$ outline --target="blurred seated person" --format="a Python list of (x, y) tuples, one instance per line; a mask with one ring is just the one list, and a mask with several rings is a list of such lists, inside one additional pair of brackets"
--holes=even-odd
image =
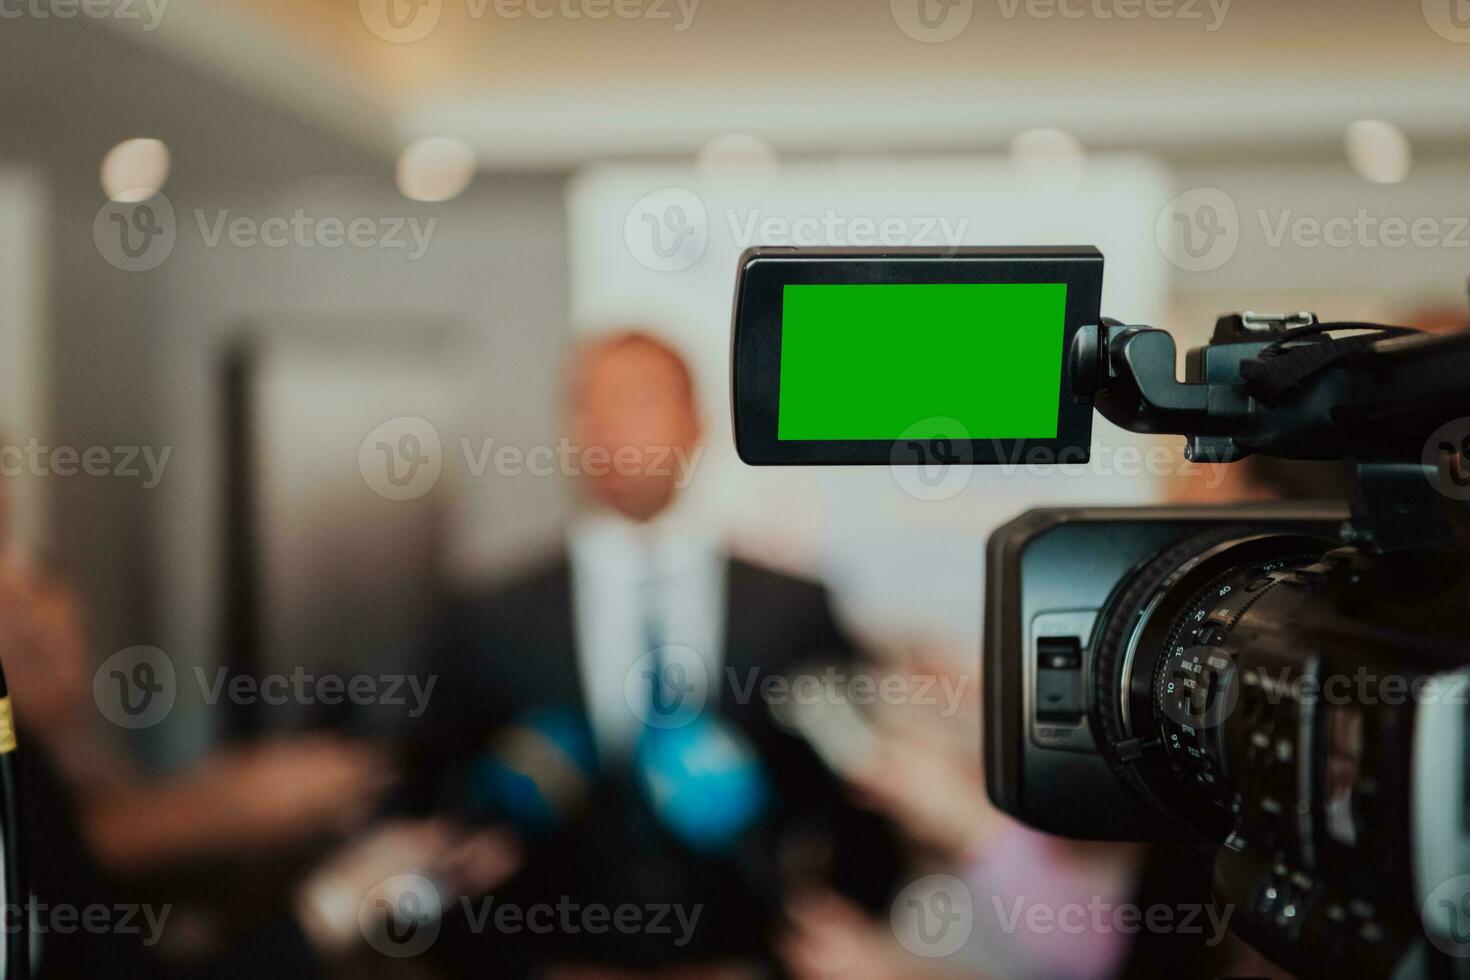
[[(702, 911), (692, 936), (558, 929), (543, 937), (525, 936), (522, 965), (559, 977), (619, 968), (650, 976), (660, 969), (739, 970), (771, 959), (767, 931), (780, 916), (778, 891), (797, 870), (873, 909), (885, 901), (893, 876), (895, 843), (883, 820), (844, 801), (841, 787), (803, 743), (770, 721), (758, 684), (816, 657), (840, 663), (852, 657), (852, 646), (834, 619), (823, 587), (731, 558), (715, 535), (679, 512), (678, 493), (700, 453), (701, 430), (692, 373), (676, 350), (647, 333), (631, 330), (595, 338), (576, 350), (569, 371), (569, 423), (583, 507), (553, 558), (493, 592), (460, 601), (447, 612), (434, 640), (434, 674), (440, 679), (409, 774), (420, 776), (420, 802), (433, 805), (454, 797), (456, 780), (506, 725), (549, 708), (568, 710), (586, 722), (596, 752), (589, 801), (528, 851), (526, 868), (500, 897), (525, 905), (566, 900), (578, 907), (663, 906)], [(635, 759), (660, 725), (659, 716), (697, 686), (688, 705), (748, 741), (772, 787), (770, 812), (730, 854), (700, 853), (674, 839), (635, 777)], [(504, 973), (511, 969), (498, 936), (483, 939), (486, 953), (476, 962), (468, 946), (461, 963), (478, 969), (491, 956)]]
[[(197, 935), (172, 903), (129, 901), (94, 858), (42, 748), (28, 745), (24, 728), (16, 757), (27, 883), (31, 896), (31, 959), (36, 980), (152, 980), (260, 980), (315, 980), (335, 974), (334, 965), (385, 950), (380, 937), (404, 926), (393, 912), (409, 908), (396, 889), (404, 879), (431, 882), (442, 905), (491, 890), (518, 865), (518, 849), (511, 837), (479, 828), (465, 828), (440, 821), (398, 821), (345, 843), (294, 887), (287, 908), (245, 930), (229, 944), (185, 954)], [(98, 911), (104, 914), (101, 927), (91, 924)]]
[(105, 976), (122, 980), (147, 977), (318, 977), (331, 961), (360, 950), (375, 924), (360, 908), (392, 908), (391, 896), (379, 897), (386, 883), (406, 874), (426, 875), (447, 894), (480, 894), (504, 878), (518, 861), (514, 841), (501, 834), (435, 821), (398, 822), (351, 838), (293, 888), (290, 911), (260, 925), (238, 943), (191, 965), (166, 956), (173, 905), (144, 903), (115, 929), (75, 928), (81, 914), (120, 908), (117, 876), (218, 857), (245, 858), (361, 821), (387, 779), (379, 752), (327, 737), (286, 740), (220, 753), (180, 777), (142, 778), (95, 733), (84, 633), (75, 596), (64, 583), (11, 553), (0, 564), (0, 650), (18, 728), (17, 772), (28, 881), (41, 921), (32, 939), (33, 974), (42, 980)]
[(341, 831), (368, 815), (391, 776), (383, 751), (334, 736), (308, 736), (222, 750), (178, 775), (146, 776), (97, 729), (101, 719), (92, 699), (92, 670), (80, 608), (72, 590), (55, 576), (13, 556), (0, 565), (0, 655), (12, 692), (18, 720), (34, 746), (44, 751), (79, 813), (80, 827), (101, 865), (118, 874), (145, 873), (162, 865), (206, 857), (247, 858), (327, 832)]

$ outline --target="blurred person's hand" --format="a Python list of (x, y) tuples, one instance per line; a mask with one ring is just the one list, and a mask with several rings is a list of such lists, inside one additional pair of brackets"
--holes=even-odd
[(386, 753), (379, 748), (328, 735), (277, 741), (215, 755), (191, 772), (176, 778), (142, 781), (127, 773), (127, 766), (93, 737), (84, 708), (89, 702), (89, 674), (84, 625), (76, 596), (60, 579), (13, 559), (0, 564), (0, 654), (19, 724), (50, 754), (85, 807), (84, 828), (103, 862), (115, 870), (135, 870), (166, 859), (257, 850), (300, 839), (316, 832), (344, 830), (366, 817), (394, 776)]
[(349, 740), (333, 735), (316, 735), (295, 739), (275, 740), (247, 748), (225, 752), (207, 761), (201, 774), (202, 793), (212, 800), (219, 819), (234, 824), (241, 842), (266, 844), (322, 831), (341, 831), (366, 817), (395, 777), (389, 753), (381, 746)]
[(0, 656), (17, 715), (28, 735), (51, 743), (77, 730), (86, 718), (81, 709), (86, 702), (88, 679), (84, 631), (79, 605), (71, 589), (57, 578), (22, 562), (11, 560), (0, 564)]
[(880, 732), (878, 749), (870, 764), (851, 773), (850, 782), (862, 801), (893, 819), (918, 843), (940, 850), (947, 857), (964, 860), (979, 851), (1008, 820), (991, 806), (985, 790), (978, 757), (963, 751), (929, 723), (919, 723)]
[(344, 953), (365, 939), (362, 909), (397, 909), (410, 890), (432, 885), (443, 902), (460, 895), (477, 896), (490, 891), (517, 871), (521, 861), (519, 845), (509, 833), (495, 829), (466, 830), (440, 818), (417, 821), (398, 821), (384, 825), (338, 851), (298, 888), (295, 904), (298, 922), (313, 945), (324, 953)]
[(116, 870), (135, 871), (161, 861), (185, 859), (202, 855), (244, 855), (290, 844), (317, 833), (344, 831), (367, 818), (395, 776), (389, 753), (380, 746), (352, 741), (333, 735), (318, 735), (292, 739), (280, 739), (247, 748), (228, 750), (206, 759), (193, 771), (176, 778), (135, 783), (96, 794), (88, 801), (86, 824), (89, 838), (105, 863)]
[(898, 945), (887, 925), (871, 919), (853, 904), (829, 892), (818, 892), (799, 897), (788, 907), (790, 928), (778, 945), (783, 964), (796, 980), (914, 980), (945, 974), (928, 971)]
[(712, 963), (668, 968), (617, 969), (603, 965), (592, 966), (576, 964), (547, 964), (539, 974), (547, 980), (757, 980), (769, 976), (768, 972), (757, 966), (735, 963)]

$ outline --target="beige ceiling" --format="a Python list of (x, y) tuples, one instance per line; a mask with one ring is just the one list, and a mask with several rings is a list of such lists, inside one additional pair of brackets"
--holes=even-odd
[[(969, 149), (1003, 144), (1008, 134), (1032, 124), (1071, 127), (1089, 141), (1174, 152), (1233, 146), (1336, 142), (1346, 121), (1365, 116), (1393, 117), (1418, 139), (1462, 145), (1470, 134), (1470, 43), (1454, 43), (1430, 28), (1436, 6), (1457, 0), (1212, 0), (1112, 0), (947, 0), (973, 6), (973, 17), (958, 38), (925, 44), (900, 31), (888, 0), (682, 0), (696, 5), (686, 30), (677, 0), (216, 0), (223, 9), (286, 45), (293, 61), (253, 72), (292, 99), (309, 98), (302, 71), (355, 89), (390, 110), (397, 126), (387, 143), (433, 132), (459, 136), (473, 142), (489, 165), (560, 162), (638, 152), (679, 153), (722, 131), (756, 131), (785, 150), (828, 149), (875, 141), (893, 149)], [(366, 22), (388, 4), (427, 3), (438, 21), (423, 39), (397, 44), (373, 34)], [(534, 18), (525, 10), (595, 9), (598, 3), (660, 4), (670, 18)], [(200, 8), (200, 0), (172, 0), (175, 5)]]
[[(546, 86), (679, 84), (715, 80), (849, 78), (869, 87), (887, 78), (960, 79), (1098, 76), (1109, 73), (1207, 76), (1219, 84), (1256, 72), (1284, 78), (1349, 73), (1385, 78), (1401, 71), (1470, 70), (1470, 45), (1455, 44), (1432, 32), (1420, 0), (1385, 0), (1375, 3), (1332, 0), (1213, 0), (1153, 0), (1171, 16), (1120, 18), (1128, 0), (976, 0), (971, 24), (954, 40), (931, 44), (914, 41), (899, 30), (887, 0), (684, 0), (696, 5), (687, 30), (674, 29), (683, 18), (675, 0), (633, 0), (669, 11), (669, 19), (531, 17), (527, 3), (541, 10), (588, 9), (596, 0), (428, 0), (439, 12), (438, 24), (423, 39), (404, 44), (384, 41), (366, 29), (358, 0), (227, 0), (239, 9), (306, 41), (325, 56), (349, 66), (391, 99), (404, 100), (490, 88), (530, 92)], [(362, 5), (395, 3), (406, 6), (407, 0), (362, 0)]]

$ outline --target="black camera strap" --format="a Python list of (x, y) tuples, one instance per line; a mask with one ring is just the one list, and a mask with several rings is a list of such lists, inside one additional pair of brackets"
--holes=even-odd
[[(1261, 350), (1258, 357), (1241, 362), (1240, 373), (1251, 395), (1264, 404), (1274, 406), (1301, 384), (1332, 366), (1356, 355), (1383, 339), (1418, 332), (1410, 328), (1353, 322), (1340, 322), (1309, 325), (1285, 331), (1278, 339)], [(1348, 337), (1331, 337), (1332, 331), (1369, 331)], [(1312, 343), (1298, 343), (1315, 337)]]

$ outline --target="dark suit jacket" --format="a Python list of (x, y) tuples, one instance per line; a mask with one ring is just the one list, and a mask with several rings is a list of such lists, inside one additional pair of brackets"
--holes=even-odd
[[(716, 856), (692, 854), (659, 828), (626, 773), (605, 766), (588, 811), (533, 847), (528, 864), (517, 880), (497, 892), (497, 900), (594, 903), (703, 906), (694, 940), (676, 949), (665, 935), (551, 936), (542, 945), (523, 935), (464, 937), (453, 955), (465, 966), (483, 970), (488, 964), (469, 950), (477, 944), (496, 966), (508, 967), (507, 949), (518, 945), (528, 963), (542, 959), (550, 948), (556, 956), (645, 967), (692, 959), (762, 956), (783, 879), (819, 879), (875, 911), (886, 901), (897, 867), (895, 840), (884, 822), (848, 802), (842, 787), (801, 740), (775, 726), (759, 693), (759, 681), (817, 665), (850, 664), (855, 653), (832, 615), (826, 591), (819, 585), (733, 559), (728, 565), (725, 640), (720, 676), (719, 715), (746, 735), (761, 758), (778, 800), (769, 818), (736, 852)], [(531, 710), (556, 706), (586, 710), (575, 640), (571, 567), (565, 556), (491, 594), (455, 603), (442, 619), (433, 644), (434, 672), (438, 678), (418, 747), (418, 796), (452, 808), (464, 767), (485, 751), (486, 740), (498, 727)]]

